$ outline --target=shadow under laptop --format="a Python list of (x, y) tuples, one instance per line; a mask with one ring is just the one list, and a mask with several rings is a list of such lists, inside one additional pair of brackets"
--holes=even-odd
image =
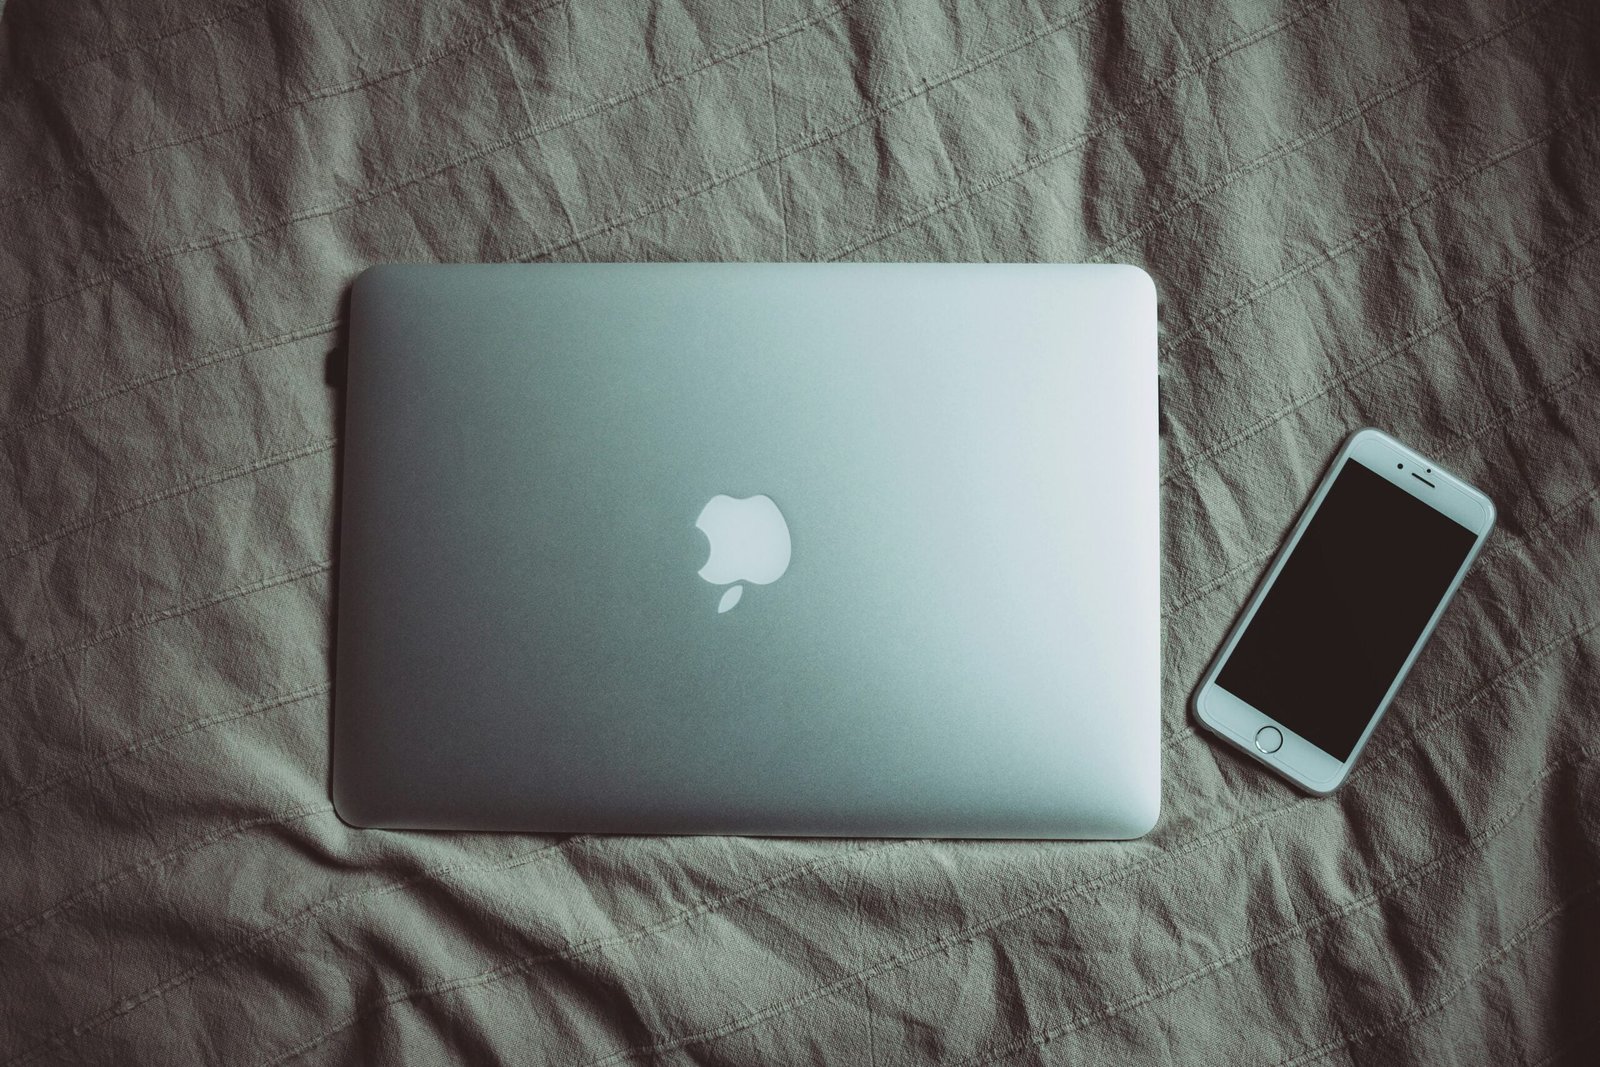
[(327, 626), (327, 670), (330, 684), (328, 701), (326, 783), (329, 798), (333, 796), (333, 776), (334, 710), (337, 684), (338, 609), (342, 507), (344, 494), (345, 410), (350, 324), (350, 309), (353, 281), (344, 285), (339, 298), (333, 345), (324, 357), (324, 382), (330, 393), (333, 427), (333, 472), (327, 559), (331, 560)]

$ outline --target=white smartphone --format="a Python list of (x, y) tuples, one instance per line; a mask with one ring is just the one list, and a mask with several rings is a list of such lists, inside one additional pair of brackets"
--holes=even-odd
[(1484, 494), (1384, 433), (1368, 427), (1349, 437), (1195, 692), (1192, 705), (1199, 721), (1216, 735), (1314, 795), (1328, 795), (1344, 781), (1484, 543), (1495, 521), (1495, 508)]

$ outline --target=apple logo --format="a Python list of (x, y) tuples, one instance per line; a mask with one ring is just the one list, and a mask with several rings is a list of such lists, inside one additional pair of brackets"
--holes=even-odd
[[(756, 585), (770, 584), (786, 573), (791, 557), (791, 538), (786, 521), (774, 501), (766, 495), (737, 498), (719, 494), (705, 504), (694, 524), (706, 536), (710, 550), (708, 559), (698, 573), (701, 578), (715, 585), (746, 582)], [(741, 600), (743, 584), (733, 584), (722, 596), (717, 609), (719, 614), (729, 611)]]

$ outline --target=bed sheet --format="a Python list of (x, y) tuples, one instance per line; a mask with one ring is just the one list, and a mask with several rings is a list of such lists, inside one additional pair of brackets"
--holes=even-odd
[[(1600, 691), (1600, 294), (1600, 32), (1586, 0), (1430, 3), (919, 0), (448, 0), (403, 8), (367, 0), (10, 0), (0, 23), (0, 1063), (558, 1062), (562, 1063), (1549, 1062), (1593, 1047), (1600, 974)], [(1158, 829), (1134, 844), (618, 838), (354, 831), (330, 810), (327, 784), (340, 397), (337, 358), (344, 288), (374, 261), (881, 259), (1119, 261), (1145, 266), (1161, 288), (1165, 809)], [(1310, 799), (1195, 733), (1188, 693), (1340, 440), (1360, 424), (1383, 426), (1486, 488), (1501, 524), (1347, 788)]]

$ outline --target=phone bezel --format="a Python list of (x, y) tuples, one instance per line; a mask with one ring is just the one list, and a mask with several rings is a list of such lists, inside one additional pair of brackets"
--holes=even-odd
[[(1495, 522), (1495, 508), (1486, 495), (1383, 432), (1369, 427), (1353, 433), (1341, 448), (1197, 688), (1191, 705), (1200, 723), (1227, 742), (1315, 795), (1328, 795), (1341, 784), (1361, 754), (1479, 552)], [(1256, 708), (1216, 685), (1217, 677), (1324, 500), (1332, 484), (1347, 462), (1357, 462), (1476, 534), (1476, 539), (1348, 757), (1340, 760)], [(1257, 733), (1268, 724), (1283, 733), (1283, 746), (1271, 754), (1263, 751), (1254, 744)]]

